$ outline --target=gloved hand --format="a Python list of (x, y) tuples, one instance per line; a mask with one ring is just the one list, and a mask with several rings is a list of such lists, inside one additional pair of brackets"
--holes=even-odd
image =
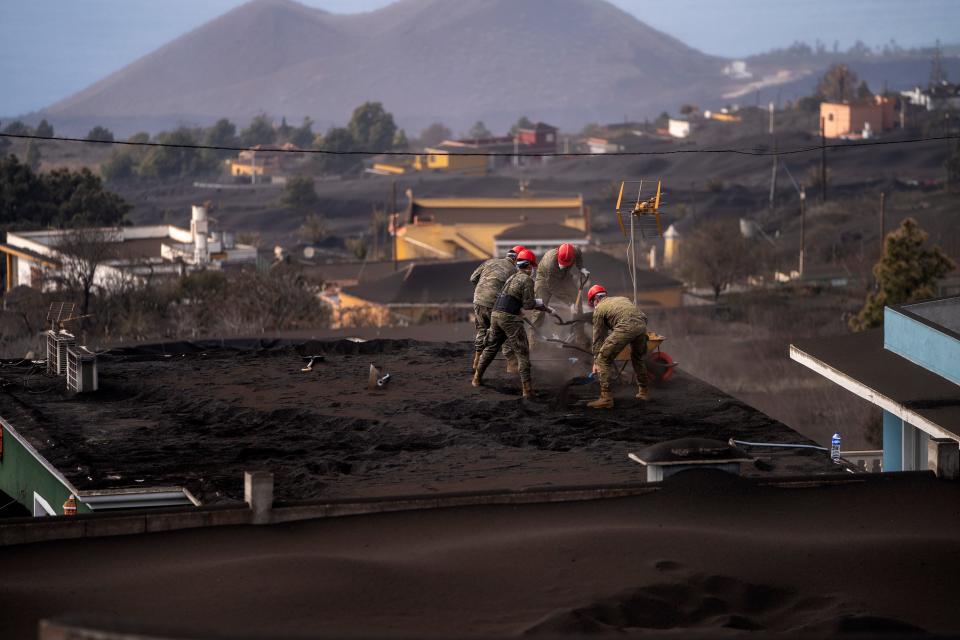
[(588, 281), (590, 277), (590, 271), (586, 269), (581, 269), (581, 275), (584, 281)]

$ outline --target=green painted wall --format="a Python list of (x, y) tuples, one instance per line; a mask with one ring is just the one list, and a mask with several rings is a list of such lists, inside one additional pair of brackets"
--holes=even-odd
[[(0, 489), (33, 513), (33, 493), (37, 493), (45, 499), (58, 515), (62, 515), (62, 505), (74, 491), (67, 486), (40, 461), (39, 454), (29, 448), (22, 443), (6, 421), (0, 419), (0, 427), (3, 431), (3, 450), (0, 462)], [(92, 511), (78, 500), (77, 513), (88, 513)]]

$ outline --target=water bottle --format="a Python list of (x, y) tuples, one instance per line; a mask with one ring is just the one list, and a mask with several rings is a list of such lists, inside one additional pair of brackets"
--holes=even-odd
[(831, 440), (831, 458), (834, 464), (839, 464), (841, 463), (840, 457), (841, 437), (839, 433), (834, 433)]

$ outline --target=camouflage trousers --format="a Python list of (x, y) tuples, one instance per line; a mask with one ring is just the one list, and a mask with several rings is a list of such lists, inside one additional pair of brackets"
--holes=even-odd
[(639, 387), (646, 387), (648, 382), (647, 372), (644, 358), (647, 348), (646, 323), (637, 323), (632, 326), (626, 327), (616, 327), (605, 339), (595, 359), (601, 387), (609, 389), (616, 373), (616, 366), (615, 359), (626, 347), (630, 346), (630, 359)]
[(486, 344), (478, 365), (477, 375), (481, 377), (501, 348), (508, 349), (517, 357), (520, 380), (527, 382), (531, 380), (531, 366), (529, 356), (529, 345), (523, 320), (520, 316), (499, 311), (494, 311), (491, 316), (491, 325), (487, 335)]
[[(544, 305), (550, 305), (552, 300), (555, 305), (558, 301), (566, 305), (571, 305), (575, 303), (578, 291), (573, 278), (569, 277), (559, 281), (550, 281), (540, 284), (535, 290), (535, 297), (542, 298)], [(547, 314), (541, 311), (533, 311), (531, 321), (538, 329), (542, 326)], [(559, 308), (560, 315), (566, 319), (571, 314), (565, 309)]]
[[(491, 325), (491, 316), (492, 310), (490, 307), (474, 304), (475, 320), (475, 327), (476, 331), (474, 344), (476, 353), (480, 353), (484, 350)], [(511, 357), (512, 351), (508, 345), (504, 343), (503, 350), (504, 354), (507, 358)]]

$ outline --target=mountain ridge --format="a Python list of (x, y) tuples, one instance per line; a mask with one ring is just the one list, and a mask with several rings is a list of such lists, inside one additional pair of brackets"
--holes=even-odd
[(724, 60), (700, 52), (652, 28), (604, 0), (402, 0), (372, 12), (342, 15), (304, 6), (292, 0), (252, 0), (183, 35), (81, 91), (42, 110), (59, 121), (99, 119), (102, 123), (179, 122), (205, 124), (223, 116), (242, 122), (261, 112), (296, 120), (307, 115), (323, 126), (345, 122), (354, 107), (367, 99), (383, 102), (403, 126), (415, 129), (437, 119), (462, 129), (479, 118), (500, 129), (523, 113), (569, 127), (592, 121), (648, 116), (679, 103), (716, 95), (731, 82), (720, 73)]

